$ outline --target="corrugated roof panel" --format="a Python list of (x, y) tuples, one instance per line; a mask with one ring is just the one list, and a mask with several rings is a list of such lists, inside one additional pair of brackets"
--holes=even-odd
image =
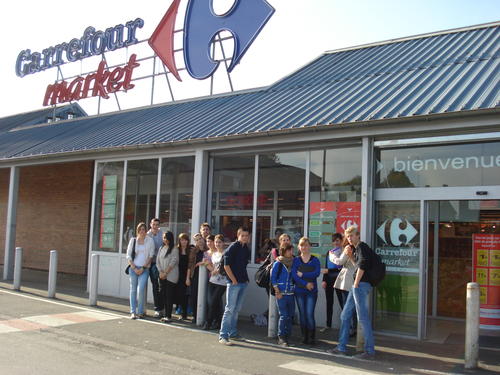
[(500, 103), (499, 23), (489, 25), (361, 47), (324, 54), (308, 65), (266, 89), (261, 90), (166, 104), (63, 122), (37, 128), (6, 132), (0, 137), (0, 159), (88, 150), (102, 150), (120, 147), (162, 143), (254, 133), (291, 128), (365, 121), (498, 107)]

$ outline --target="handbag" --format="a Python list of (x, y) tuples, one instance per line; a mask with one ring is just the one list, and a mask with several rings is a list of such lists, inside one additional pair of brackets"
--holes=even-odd
[[(134, 238), (134, 240), (132, 252), (131, 257), (133, 261), (135, 258), (135, 250), (136, 242), (136, 238)], [(130, 271), (130, 266), (131, 268), (130, 263), (126, 268), (124, 272), (125, 272), (125, 274), (129, 275)]]
[(259, 287), (265, 288), (269, 288), (270, 282), (270, 275), (272, 266), (274, 262), (272, 261), (270, 256), (268, 256), (264, 262), (259, 268), (256, 273), (254, 278), (256, 283)]

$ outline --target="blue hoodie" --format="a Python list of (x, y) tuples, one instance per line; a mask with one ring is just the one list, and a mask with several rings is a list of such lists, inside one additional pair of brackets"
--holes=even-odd
[(289, 269), (277, 259), (274, 263), (271, 270), (271, 283), (273, 287), (277, 286), (283, 295), (294, 295), (295, 286), (292, 275), (291, 271), (292, 267)]

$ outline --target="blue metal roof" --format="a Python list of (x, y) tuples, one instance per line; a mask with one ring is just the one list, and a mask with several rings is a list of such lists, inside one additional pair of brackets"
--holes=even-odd
[(4, 117), (0, 119), (0, 133), (8, 131), (13, 129), (47, 123), (50, 121), (57, 121), (67, 119), (70, 113), (75, 118), (84, 116), (88, 116), (78, 103), (72, 103), (64, 106), (45, 108), (33, 111)]
[(57, 123), (42, 127), (8, 132), (0, 135), (0, 160), (5, 159), (90, 150), (103, 150), (131, 146), (156, 144), (248, 134), (321, 125), (349, 124), (359, 122), (495, 108), (500, 104), (500, 75), (499, 52), (500, 22), (464, 29), (414, 37), (326, 53), (291, 75), (264, 89), (147, 107)]

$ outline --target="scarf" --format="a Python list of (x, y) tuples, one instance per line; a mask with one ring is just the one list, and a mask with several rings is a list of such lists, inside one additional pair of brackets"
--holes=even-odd
[(280, 256), (276, 259), (280, 262), (289, 270), (290, 270), (293, 262), (294, 257), (289, 257), (289, 258), (282, 256)]

